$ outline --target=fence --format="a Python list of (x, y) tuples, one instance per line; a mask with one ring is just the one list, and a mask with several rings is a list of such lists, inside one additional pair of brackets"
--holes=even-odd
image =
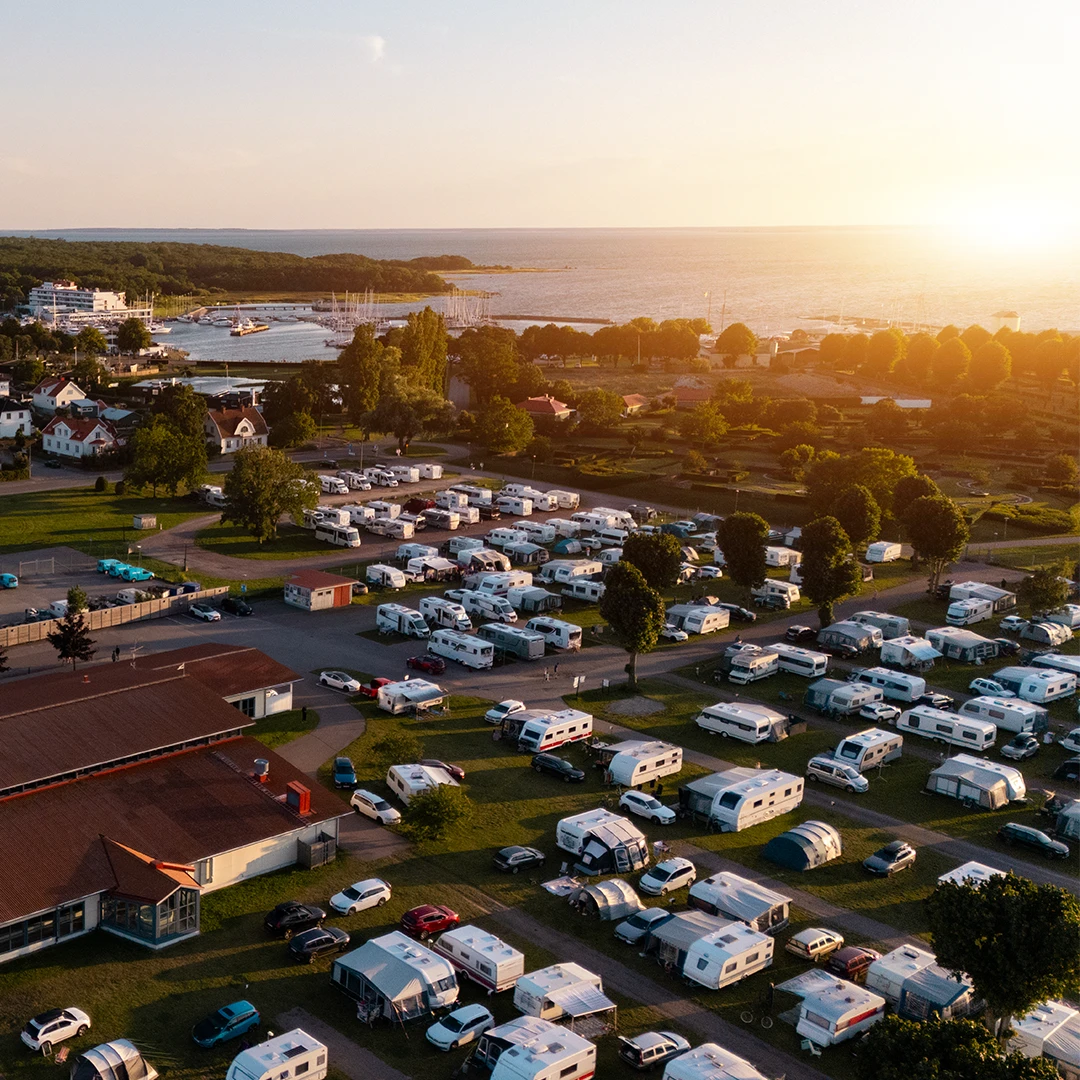
[[(194, 592), (84, 613), (89, 630), (99, 630), (134, 622), (166, 617), (186, 613), (192, 603), (226, 594), (230, 590), (226, 585)], [(53, 631), (58, 619), (41, 621), (0, 628), (0, 649), (45, 640), (48, 633)]]

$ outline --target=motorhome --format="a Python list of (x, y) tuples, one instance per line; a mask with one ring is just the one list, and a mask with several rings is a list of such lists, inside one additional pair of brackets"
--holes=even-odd
[(592, 509), (592, 513), (604, 516), (608, 522), (609, 526), (631, 532), (635, 530), (637, 525), (633, 515), (627, 511), (608, 507), (597, 506)]
[[(280, 1035), (273, 1035), (265, 1041), (241, 1051), (229, 1065), (226, 1080), (280, 1080), (281, 1076), (303, 1076), (305, 1080), (323, 1080), (328, 1074), (328, 1051), (326, 1046), (299, 1027)], [(116, 1075), (129, 1075), (125, 1072)]]
[(591, 1080), (596, 1070), (596, 1047), (568, 1028), (531, 1016), (522, 1016), (480, 1034), (474, 1055), (479, 1065), (491, 1070), (491, 1080)]
[(439, 555), (438, 549), (434, 546), (412, 542), (399, 545), (396, 554), (397, 560), (403, 564), (412, 559), (430, 556), (435, 557)]
[(447, 628), (466, 632), (472, 629), (472, 624), (463, 606), (452, 601), (439, 597), (423, 597), (419, 603), (419, 610), (431, 628)]
[[(567, 621), (545, 616), (532, 618), (525, 624), (525, 628), (540, 634), (544, 637), (547, 645), (555, 649), (564, 650), (580, 650), (582, 643), (582, 628), (576, 624)], [(508, 593), (508, 599), (513, 603), (512, 596)]]
[(418, 468), (412, 466), (402, 465), (393, 465), (387, 470), (400, 483), (417, 483), (420, 479), (420, 472)]
[(589, 603), (598, 603), (603, 597), (605, 590), (605, 586), (602, 582), (579, 578), (564, 586), (562, 590), (562, 595), (567, 598)]
[(455, 778), (445, 768), (415, 763), (390, 766), (386, 778), (386, 784), (397, 797), (406, 805), (417, 795), (441, 786), (460, 786)]
[(327, 475), (318, 475), (318, 479), (322, 493), (327, 494), (348, 494), (349, 488), (348, 484), (340, 477)]
[(972, 598), (967, 600), (955, 601), (949, 604), (946, 614), (946, 622), (951, 626), (964, 626), (980, 622), (992, 618), (994, 611), (992, 601)]
[(905, 702), (914, 702), (926, 693), (926, 681), (921, 677), (893, 671), (882, 666), (866, 669), (856, 669), (849, 677), (850, 681), (863, 683), (880, 688), (885, 698)]
[(774, 734), (778, 729), (782, 731), (787, 722), (784, 715), (764, 705), (747, 702), (720, 702), (702, 709), (695, 719), (697, 725), (708, 732), (750, 743), (758, 743), (774, 739)]
[(987, 809), (997, 809), (1012, 801), (1021, 801), (1025, 799), (1027, 791), (1023, 775), (1018, 769), (1001, 763), (973, 757), (962, 753), (949, 758), (931, 772), (926, 787), (928, 791), (971, 802)]
[(460, 572), (460, 568), (457, 563), (438, 556), (424, 556), (410, 559), (405, 568), (406, 574), (415, 581), (442, 582), (456, 578)]
[(489, 488), (463, 484), (457, 484), (452, 486), (450, 490), (460, 492), (465, 495), (470, 506), (480, 507), (484, 506), (489, 507), (493, 504), (493, 494)]
[(902, 547), (899, 543), (883, 541), (879, 541), (868, 545), (865, 560), (869, 563), (884, 563), (899, 560), (902, 554)]
[(557, 538), (569, 539), (573, 539), (577, 537), (581, 531), (578, 523), (569, 519), (559, 518), (549, 518), (546, 524), (554, 529)]
[(494, 935), (471, 925), (463, 925), (444, 932), (431, 946), (434, 951), (448, 959), (458, 973), (470, 979), (490, 992), (500, 992), (511, 988), (524, 973), (525, 955)]
[(797, 1034), (819, 1046), (832, 1046), (853, 1038), (884, 1017), (886, 1006), (885, 998), (851, 982), (835, 979), (832, 985), (810, 990), (804, 997), (799, 1007), (799, 1017), (796, 1027)]
[(715, 915), (738, 920), (759, 933), (774, 935), (788, 925), (791, 899), (764, 886), (732, 872), (721, 872), (691, 884), (687, 901), (689, 906)]
[(909, 635), (905, 635), (883, 641), (880, 652), (880, 659), (883, 664), (892, 664), (902, 668), (925, 671), (933, 667), (935, 661), (943, 655), (927, 639)]
[(494, 645), (472, 635), (467, 635), (459, 631), (447, 629), (439, 629), (432, 632), (429, 640), (428, 651), (436, 655), (456, 661), (464, 666), (476, 669), (492, 668), (494, 660)]
[(971, 599), (990, 600), (994, 614), (1010, 610), (1016, 607), (1017, 597), (1015, 593), (986, 583), (975, 581), (950, 584), (948, 595), (949, 602), (963, 601)]
[(487, 533), (484, 540), (489, 546), (503, 551), (509, 544), (528, 542), (528, 536), (522, 531), (515, 528), (503, 527), (498, 527)]
[(898, 733), (872, 728), (844, 737), (833, 752), (834, 759), (855, 767), (860, 772), (866, 772), (874, 768), (898, 759), (902, 756), (903, 736)]
[(461, 515), (456, 511), (436, 508), (423, 511), (423, 518), (429, 527), (446, 531), (456, 531), (461, 525)]
[(824, 715), (835, 716), (842, 716), (856, 713), (866, 705), (882, 699), (882, 690), (869, 685), (824, 678), (815, 681), (808, 686), (802, 703)]
[(580, 511), (571, 515), (571, 520), (575, 521), (579, 526), (581, 533), (594, 533), (613, 526), (615, 522), (607, 515), (593, 511)]
[(341, 470), (337, 474), (347, 485), (350, 490), (370, 490), (370, 482), (366, 479), (361, 472), (346, 470)]
[(829, 625), (818, 632), (817, 643), (824, 646), (846, 645), (861, 651), (871, 648), (880, 648), (884, 639), (882, 630), (878, 627), (849, 620), (843, 620)]
[(779, 642), (770, 644), (765, 648), (777, 654), (780, 670), (810, 678), (816, 678), (824, 675), (828, 669), (829, 659), (828, 655)]
[(368, 565), (365, 572), (365, 579), (367, 584), (392, 589), (404, 589), (408, 583), (402, 570), (385, 564), (372, 563)]
[(630, 819), (600, 808), (561, 819), (556, 825), (556, 843), (558, 847), (580, 858), (576, 868), (590, 875), (614, 873), (630, 873), (644, 868), (649, 862), (649, 851), (645, 836)]
[(993, 678), (1005, 688), (1012, 691), (1020, 698), (1026, 701), (1042, 704), (1069, 696), (1076, 692), (1077, 682), (1077, 675), (1062, 671), (1044, 668), (1005, 667), (995, 672)]
[(958, 710), (958, 714), (991, 722), (1000, 730), (1016, 733), (1030, 733), (1041, 734), (1048, 729), (1048, 713), (1045, 708), (1017, 698), (1002, 698), (990, 696), (978, 696), (963, 703)]
[(377, 605), (376, 614), (376, 629), (381, 633), (395, 633), (409, 637), (426, 638), (430, 635), (430, 630), (424, 617), (420, 612), (400, 604), (390, 603)]
[(477, 631), (478, 636), (494, 644), (498, 653), (504, 656), (512, 656), (521, 660), (538, 660), (544, 657), (547, 645), (542, 635), (525, 629), (494, 622), (480, 625)]
[(368, 505), (355, 504), (346, 504), (339, 508), (342, 511), (348, 513), (350, 523), (355, 526), (364, 526), (375, 518), (375, 511)]
[(569, 743), (588, 740), (593, 734), (593, 718), (591, 714), (570, 708), (557, 711), (527, 710), (517, 716), (521, 722), (518, 727), (517, 746), (520, 751), (530, 753), (552, 750)]
[(774, 546), (765, 546), (765, 553), (766, 565), (772, 568), (787, 567), (801, 564), (803, 554), (790, 548)]
[(395, 519), (384, 520), (382, 523), (382, 534), (390, 538), (399, 539), (411, 539), (415, 534), (415, 526), (413, 522), (406, 520), (400, 516)]
[(751, 595), (756, 599), (768, 603), (773, 600), (780, 601), (785, 608), (801, 600), (801, 593), (799, 588), (796, 584), (769, 578), (762, 585), (751, 589)]
[(475, 617), (479, 620), (494, 621), (505, 623), (517, 623), (518, 615), (506, 597), (486, 594), (473, 590), (463, 590), (461, 596), (461, 605), (468, 616)]
[(679, 774), (683, 765), (683, 752), (681, 747), (658, 740), (636, 740), (618, 743), (602, 748), (598, 753), (597, 762), (605, 767), (605, 781), (629, 788), (635, 788), (666, 776)]
[(1060, 623), (1049, 621), (1030, 621), (1020, 630), (1020, 639), (1027, 641), (1031, 641), (1037, 644), (1054, 648), (1064, 644), (1072, 639), (1073, 633), (1072, 629)]
[(557, 533), (552, 523), (544, 523), (524, 521), (512, 522), (512, 527), (525, 533), (529, 541), (535, 544), (547, 544), (555, 542)]
[(373, 510), (375, 517), (394, 519), (400, 516), (402, 509), (401, 504), (382, 500), (372, 500), (367, 505)]
[(533, 576), (530, 572), (521, 570), (470, 575), (466, 580), (467, 587), (485, 595), (506, 596), (510, 588), (531, 586), (533, 582)]
[(981, 752), (993, 747), (996, 737), (996, 726), (986, 721), (964, 717), (927, 706), (916, 706), (903, 712), (896, 722), (898, 730), (911, 732), (940, 743), (962, 747)]
[(910, 633), (910, 621), (906, 618), (888, 613), (873, 611), (860, 611), (849, 616), (849, 621), (876, 627), (881, 630), (883, 639), (887, 641), (896, 638), (904, 637)]
[(506, 572), (512, 568), (509, 559), (499, 551), (483, 546), (482, 541), (480, 547), (459, 551), (457, 555), (457, 560), (463, 571), (468, 574)]
[(377, 692), (377, 707), (394, 715), (412, 711), (418, 712), (422, 710), (432, 708), (442, 703), (448, 695), (443, 689), (436, 684), (420, 678), (410, 678), (382, 685)]
[(1031, 667), (1038, 669), (1051, 669), (1072, 674), (1080, 678), (1080, 657), (1054, 653), (1043, 653), (1035, 656), (1031, 659)]
[(435, 498), (436, 507), (456, 511), (468, 506), (468, 497), (462, 492), (451, 489), (443, 489), (436, 493)]
[(482, 538), (467, 536), (458, 536), (450, 538), (441, 545), (440, 551), (449, 557), (458, 558), (465, 552), (484, 549), (485, 543)]
[(580, 504), (580, 497), (579, 493), (571, 491), (559, 489), (550, 489), (547, 494), (555, 497), (558, 508), (575, 510)]
[(769, 677), (779, 672), (779, 657), (776, 652), (751, 645), (733, 647), (726, 651), (721, 665), (726, 668), (727, 679), (734, 684), (741, 685)]
[[(708, 810), (704, 815), (711, 825), (723, 832), (735, 832), (756, 825), (793, 810), (800, 805), (803, 797), (804, 779), (778, 770), (738, 767), (694, 781), (680, 788), (680, 803), (686, 811), (697, 817), (703, 800), (709, 799)], [(684, 792), (691, 793), (684, 800)]]
[(523, 497), (506, 495), (499, 495), (496, 500), (496, 505), (500, 512), (525, 517), (530, 516), (533, 512), (533, 504), (531, 500)]
[(730, 613), (727, 609), (707, 605), (675, 604), (668, 607), (665, 616), (667, 622), (686, 632), (703, 635), (726, 629), (730, 622)]
[(315, 534), (315, 540), (338, 546), (356, 548), (361, 546), (361, 540), (358, 530), (352, 526), (341, 526), (323, 522), (316, 525)]
[(441, 479), (443, 475), (444, 470), (442, 465), (437, 463), (422, 463), (417, 466), (421, 479)]
[(320, 505), (314, 511), (316, 528), (319, 524), (329, 524), (347, 526), (351, 523), (351, 513), (344, 507), (333, 507)]
[(537, 576), (540, 581), (547, 583), (569, 584), (579, 580), (599, 577), (603, 571), (603, 566), (598, 560), (590, 559), (581, 559), (577, 560), (551, 560), (542, 567)]
[(506, 598), (514, 609), (524, 613), (544, 612), (561, 609), (562, 605), (562, 599), (560, 595), (535, 586), (526, 586), (522, 587), (512, 587), (507, 591)]

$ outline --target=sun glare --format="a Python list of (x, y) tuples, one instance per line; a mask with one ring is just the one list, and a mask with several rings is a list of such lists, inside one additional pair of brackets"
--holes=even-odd
[(1067, 235), (1075, 228), (1043, 208), (1002, 202), (997, 204), (976, 204), (959, 207), (946, 219), (945, 226), (948, 231), (968, 244), (989, 250), (1018, 252), (1042, 249), (1054, 246), (1066, 240)]

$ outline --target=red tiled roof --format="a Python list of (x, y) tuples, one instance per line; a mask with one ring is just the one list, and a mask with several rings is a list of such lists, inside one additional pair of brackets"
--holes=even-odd
[(233, 409), (209, 410), (208, 415), (222, 437), (231, 437), (236, 435), (236, 430), (241, 421), (246, 419), (251, 422), (255, 435), (267, 435), (269, 430), (263, 415), (258, 409), (251, 407)]
[(58, 416), (54, 416), (43, 429), (43, 434), (55, 434), (55, 429), (62, 424), (66, 425), (70, 431), (70, 435), (65, 437), (71, 442), (83, 442), (91, 436), (100, 426), (113, 442), (117, 440), (117, 434), (110, 421), (94, 418), (78, 418)]
[(711, 395), (711, 391), (707, 388), (680, 386), (676, 386), (674, 392), (677, 401), (698, 401), (702, 402), (710, 400)]
[(299, 681), (303, 677), (254, 647), (232, 646), (211, 642), (142, 657), (136, 662), (137, 669), (152, 671), (174, 671), (183, 664), (186, 675), (197, 679), (220, 696), (226, 698), (242, 693)]
[(304, 589), (315, 590), (355, 584), (357, 579), (349, 579), (317, 570), (302, 570), (292, 575), (287, 579), (288, 583)]
[(543, 415), (555, 415), (569, 411), (569, 406), (548, 395), (546, 396), (529, 398), (516, 404), (516, 407), (532, 414)]

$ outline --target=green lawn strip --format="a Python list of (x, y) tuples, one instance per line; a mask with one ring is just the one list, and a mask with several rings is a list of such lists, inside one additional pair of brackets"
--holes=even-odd
[(330, 546), (324, 542), (316, 540), (314, 531), (287, 524), (279, 524), (276, 538), (259, 543), (244, 527), (230, 524), (216, 524), (196, 534), (196, 544), (201, 548), (221, 555), (259, 560), (274, 560), (295, 558), (307, 555), (331, 554)]
[(281, 746), (315, 729), (319, 722), (318, 712), (308, 707), (305, 721), (303, 709), (295, 709), (268, 715), (257, 721), (254, 727), (245, 729), (245, 734), (257, 739), (271, 749)]
[[(987, 549), (983, 558), (988, 563), (1020, 570), (1031, 571), (1039, 567), (1069, 565), (1075, 564), (1078, 554), (1076, 542), (1041, 546), (1029, 546), (995, 549)], [(971, 552), (973, 556), (980, 553), (973, 546)]]

